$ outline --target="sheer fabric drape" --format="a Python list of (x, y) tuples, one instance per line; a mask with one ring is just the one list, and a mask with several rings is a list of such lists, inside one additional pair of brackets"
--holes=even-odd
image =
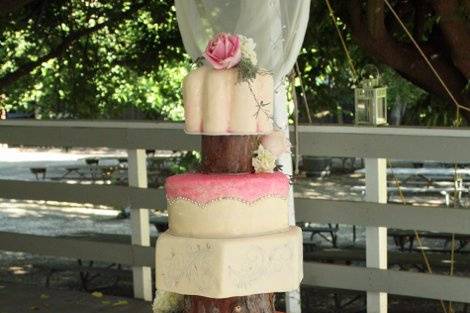
[(194, 59), (202, 55), (209, 39), (218, 32), (227, 32), (240, 34), (253, 38), (255, 42), (259, 65), (264, 68), (273, 71), (277, 87), (282, 79), (292, 68), (302, 45), (309, 14), (310, 0), (175, 0), (178, 23), (186, 51)]

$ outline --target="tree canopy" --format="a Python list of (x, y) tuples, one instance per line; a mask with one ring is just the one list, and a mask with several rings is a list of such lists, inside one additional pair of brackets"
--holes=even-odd
[(188, 60), (184, 55), (181, 41), (177, 28), (174, 9), (169, 1), (96, 1), (92, 0), (78, 1), (41, 0), (37, 1), (24, 1), (25, 5), (16, 7), (9, 13), (2, 16), (0, 39), (0, 88), (8, 96), (7, 105), (18, 110), (33, 111), (42, 118), (103, 118), (134, 117), (138, 111), (137, 117), (179, 119), (181, 115), (179, 89), (181, 80), (188, 70)]
[[(8, 111), (34, 112), (38, 118), (141, 118), (179, 120), (182, 116), (180, 89), (182, 79), (191, 68), (191, 63), (184, 51), (177, 25), (173, 1), (161, 0), (118, 0), (114, 1), (94, 0), (0, 0), (0, 94), (7, 96), (3, 104)], [(384, 4), (383, 0), (362, 0), (344, 1), (332, 0), (332, 5), (337, 15), (336, 23), (344, 37), (356, 68), (360, 69), (371, 63), (377, 65), (389, 90), (389, 106), (391, 111), (405, 111), (402, 121), (408, 124), (451, 125), (456, 109)], [(324, 1), (312, 1), (309, 26), (298, 63), (310, 114), (315, 120), (328, 121), (352, 120), (353, 111), (353, 82), (350, 69), (335, 28)], [(395, 0), (391, 3), (419, 41), (462, 105), (469, 106), (468, 78), (470, 74), (470, 42), (468, 38), (469, 16), (468, 0)], [(308, 121), (305, 103), (300, 104), (301, 121)], [(303, 91), (297, 77), (296, 89), (300, 95)]]

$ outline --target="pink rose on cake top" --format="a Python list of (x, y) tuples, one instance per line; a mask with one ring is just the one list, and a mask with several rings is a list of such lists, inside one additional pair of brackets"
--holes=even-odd
[(208, 44), (204, 53), (204, 58), (216, 69), (229, 69), (235, 66), (240, 62), (241, 58), (240, 40), (238, 36), (225, 33), (219, 33), (214, 39), (210, 40)]
[(190, 134), (217, 135), (246, 135), (269, 134), (273, 129), (272, 115), (273, 111), (273, 81), (272, 76), (268, 71), (258, 68), (255, 50), (256, 45), (252, 39), (240, 35), (220, 33), (210, 40), (203, 55), (207, 63), (189, 73), (183, 82), (183, 99), (185, 110), (185, 131)]

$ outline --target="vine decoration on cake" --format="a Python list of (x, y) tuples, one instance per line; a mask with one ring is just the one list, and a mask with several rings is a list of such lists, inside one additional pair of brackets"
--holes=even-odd
[(271, 103), (258, 99), (252, 85), (257, 75), (271, 75), (271, 72), (259, 67), (256, 52), (255, 53), (256, 44), (252, 38), (241, 35), (226, 33), (221, 32), (217, 34), (214, 38), (209, 41), (203, 55), (199, 57), (195, 60), (196, 66), (201, 67), (206, 60), (213, 68), (218, 70), (234, 68), (238, 70), (237, 83), (247, 83), (250, 91), (257, 106), (257, 110), (254, 116), (258, 117), (260, 113), (265, 115), (273, 121), (273, 117), (266, 108)]
[(256, 173), (271, 173), (275, 171), (280, 169), (276, 162), (276, 161), (282, 154), (286, 153), (290, 153), (291, 144), (284, 131), (279, 129), (273, 132), (269, 135), (261, 136), (260, 141), (258, 148), (254, 153), (254, 157), (252, 159), (252, 164), (254, 168)]

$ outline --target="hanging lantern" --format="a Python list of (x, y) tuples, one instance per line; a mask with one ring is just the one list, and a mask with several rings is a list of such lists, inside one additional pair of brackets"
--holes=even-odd
[(359, 87), (355, 87), (355, 118), (356, 124), (371, 125), (377, 126), (378, 125), (387, 125), (387, 104), (386, 100), (387, 94), (387, 87), (380, 86), (380, 78), (378, 74), (376, 78), (370, 76), (359, 83)]

